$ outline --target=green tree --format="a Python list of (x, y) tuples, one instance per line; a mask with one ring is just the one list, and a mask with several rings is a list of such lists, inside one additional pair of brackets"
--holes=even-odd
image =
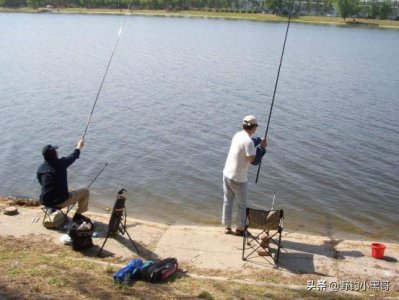
[(358, 1), (356, 0), (335, 0), (335, 4), (340, 15), (344, 20), (345, 21), (347, 17), (351, 17), (355, 15), (358, 11)]
[(27, 6), (34, 8), (32, 9), (37, 9), (40, 5), (40, 3), (41, 5), (40, 0), (27, 0)]
[(310, 15), (312, 8), (312, 0), (305, 0), (306, 5), (307, 15)]
[(273, 12), (271, 13), (277, 14), (281, 12), (282, 10), (282, 0), (266, 0), (266, 4), (268, 8)]
[(0, 0), (0, 6), (9, 7), (18, 7), (22, 5), (22, 6), (26, 6), (27, 5), (26, 0)]
[(393, 9), (391, 1), (387, 0), (386, 0), (380, 4), (380, 13), (379, 15), (380, 19), (388, 19), (391, 15), (393, 11)]
[(323, 9), (323, 0), (314, 0), (313, 3), (313, 8), (316, 13), (316, 15), (320, 15)]
[(158, 0), (151, 0), (150, 4), (150, 8), (155, 9), (160, 9), (161, 5), (160, 7), (160, 4)]
[(379, 16), (380, 8), (380, 4), (378, 0), (373, 0), (371, 4), (370, 13), (372, 18), (375, 19)]
[(333, 10), (333, 0), (323, 0), (323, 12), (325, 13), (329, 12)]

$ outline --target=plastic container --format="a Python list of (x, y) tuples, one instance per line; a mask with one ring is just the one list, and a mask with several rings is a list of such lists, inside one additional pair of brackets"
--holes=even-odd
[(65, 234), (60, 237), (60, 242), (65, 245), (70, 245), (71, 243), (71, 239), (69, 235), (67, 234)]
[(384, 257), (384, 253), (386, 246), (384, 244), (380, 243), (373, 243), (371, 244), (372, 250), (372, 257), (376, 258), (377, 259), (382, 259)]

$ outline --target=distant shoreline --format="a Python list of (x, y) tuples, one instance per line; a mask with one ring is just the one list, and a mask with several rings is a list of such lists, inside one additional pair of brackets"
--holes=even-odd
[[(254, 13), (212, 12), (214, 11), (177, 11), (155, 10), (132, 10), (130, 14), (140, 16), (152, 16), (175, 17), (208, 18), (216, 18), (232, 20), (247, 20), (267, 22), (287, 22), (287, 17), (270, 14)], [(399, 29), (399, 21), (380, 20), (368, 19), (357, 19), (353, 22), (352, 18), (347, 18), (346, 22), (340, 17), (305, 16), (298, 17), (294, 17), (291, 21), (297, 23), (326, 25), (343, 26), (368, 26), (378, 28), (395, 29)], [(119, 15), (127, 13), (125, 9), (98, 9), (76, 8), (42, 8), (34, 9), (26, 7), (18, 8), (5, 8), (0, 8), (0, 12), (5, 13), (42, 13), (65, 14), (92, 14), (115, 15)]]

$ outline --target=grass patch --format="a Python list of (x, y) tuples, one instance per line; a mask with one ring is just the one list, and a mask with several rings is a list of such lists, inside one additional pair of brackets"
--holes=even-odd
[(305, 290), (306, 284), (303, 284), (303, 290), (294, 290), (286, 288), (283, 284), (293, 284), (292, 279), (282, 278), (273, 274), (260, 274), (252, 273), (251, 277), (244, 272), (240, 274), (223, 274), (210, 270), (205, 272), (209, 276), (226, 276), (230, 278), (258, 280), (260, 282), (271, 282), (279, 279), (280, 286), (266, 286), (234, 282), (230, 280), (217, 280), (210, 278), (199, 279), (187, 276), (185, 273), (181, 273), (172, 280), (163, 284), (152, 284), (140, 281), (129, 284), (113, 284), (112, 275), (118, 268), (112, 265), (117, 259), (104, 264), (105, 260), (97, 258), (90, 258), (65, 246), (57, 245), (41, 236), (29, 236), (24, 238), (4, 237), (0, 236), (0, 269), (4, 271), (0, 273), (0, 299), (41, 299), (45, 298), (58, 299), (199, 299), (312, 299), (364, 299), (368, 297), (354, 297), (323, 292), (309, 292)]
[(212, 300), (215, 298), (207, 291), (203, 291), (199, 293), (197, 297), (200, 299)]

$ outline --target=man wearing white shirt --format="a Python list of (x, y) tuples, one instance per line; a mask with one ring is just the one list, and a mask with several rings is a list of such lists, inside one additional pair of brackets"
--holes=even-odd
[(252, 114), (244, 117), (242, 125), (243, 129), (235, 134), (232, 141), (223, 172), (223, 186), (224, 196), (222, 222), (226, 226), (225, 234), (233, 234), (232, 228), (232, 213), (234, 200), (236, 200), (238, 208), (235, 235), (242, 235), (245, 224), (245, 216), (248, 196), (247, 179), (248, 170), (250, 165), (258, 165), (266, 152), (267, 140), (258, 137), (250, 138), (256, 131), (258, 126), (256, 118)]

